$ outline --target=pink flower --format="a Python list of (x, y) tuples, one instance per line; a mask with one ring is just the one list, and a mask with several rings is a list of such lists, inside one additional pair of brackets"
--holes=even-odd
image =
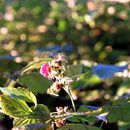
[(44, 64), (42, 65), (40, 70), (40, 74), (49, 79), (51, 79), (50, 73), (50, 69), (49, 64), (45, 63), (47, 64)]

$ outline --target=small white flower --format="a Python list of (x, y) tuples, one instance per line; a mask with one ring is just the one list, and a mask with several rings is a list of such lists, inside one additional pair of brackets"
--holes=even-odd
[(74, 81), (72, 79), (68, 77), (63, 77), (65, 78), (59, 78), (59, 83), (61, 84), (68, 85), (72, 83)]

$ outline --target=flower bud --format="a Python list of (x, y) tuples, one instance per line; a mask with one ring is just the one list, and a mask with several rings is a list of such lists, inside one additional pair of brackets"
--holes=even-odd
[(58, 115), (62, 114), (67, 112), (68, 107), (66, 105), (63, 109), (63, 107), (56, 107), (56, 111), (58, 112)]
[(55, 90), (53, 91), (59, 92), (61, 90), (62, 86), (62, 84), (57, 83), (59, 82), (54, 82), (52, 86), (51, 87)]
[(59, 128), (65, 125), (66, 121), (65, 119), (58, 119), (55, 121), (56, 127), (58, 127)]
[(49, 65), (50, 64), (45, 63), (47, 64), (44, 64), (42, 65), (40, 70), (40, 74), (49, 79), (52, 79), (51, 74), (50, 76), (51, 70), (51, 69)]

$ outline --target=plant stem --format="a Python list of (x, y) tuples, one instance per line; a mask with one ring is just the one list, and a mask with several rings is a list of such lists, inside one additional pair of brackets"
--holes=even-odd
[(102, 121), (100, 127), (101, 128), (102, 128), (104, 121)]
[(74, 102), (71, 91), (69, 88), (68, 91), (70, 93), (68, 93), (70, 97), (74, 111), (76, 111), (75, 103)]
[(44, 123), (47, 124), (52, 121), (51, 120), (51, 119), (48, 120)]
[(82, 112), (67, 112), (63, 114), (59, 115), (55, 115), (54, 117), (55, 119), (62, 118), (70, 117), (74, 116), (78, 116), (81, 115), (79, 116), (87, 115), (85, 116), (90, 115), (98, 114), (102, 111), (102, 107), (101, 109), (92, 111)]
[(67, 88), (64, 87), (64, 89), (69, 96), (70, 97), (73, 108), (74, 111), (76, 111), (76, 109), (74, 101), (72, 95), (71, 90), (67, 85)]

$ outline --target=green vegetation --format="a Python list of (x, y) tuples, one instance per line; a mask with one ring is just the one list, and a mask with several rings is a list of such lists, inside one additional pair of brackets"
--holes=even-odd
[[(55, 122), (59, 117), (52, 112), (56, 112), (56, 107), (63, 107), (68, 106), (69, 114), (64, 117), (67, 118), (66, 125), (60, 128), (56, 127), (55, 129), (64, 130), (70, 129), (79, 130), (79, 128), (85, 130), (98, 130), (102, 129), (105, 130), (109, 129), (114, 130), (130, 130), (130, 103), (130, 80), (129, 64), (130, 54), (130, 40), (129, 36), (130, 32), (130, 7), (129, 9), (130, 3), (108, 2), (102, 2), (102, 0), (23, 0), (5, 0), (0, 2), (0, 85), (1, 97), (0, 95), (1, 112), (3, 112), (0, 116), (0, 129), (3, 127), (8, 130), (12, 129), (14, 125), (18, 127), (22, 126), (23, 130), (28, 128), (32, 129), (35, 128), (44, 129), (49, 127), (53, 116)], [(66, 72), (68, 77), (73, 77), (74, 82), (70, 86), (72, 93), (68, 96), (66, 92), (62, 89), (57, 97), (47, 94), (47, 89), (54, 83), (38, 73), (42, 65), (52, 61), (53, 59), (50, 52), (56, 53), (61, 52), (65, 53), (68, 57), (69, 67)], [(74, 112), (69, 96), (74, 100), (77, 114)], [(50, 120), (50, 113), (54, 114), (54, 118), (53, 115)], [(7, 118), (5, 114), (11, 117), (12, 118)], [(60, 115), (64, 116), (65, 112)], [(88, 114), (83, 114), (85, 112)], [(8, 124), (8, 119), (10, 123)]]

